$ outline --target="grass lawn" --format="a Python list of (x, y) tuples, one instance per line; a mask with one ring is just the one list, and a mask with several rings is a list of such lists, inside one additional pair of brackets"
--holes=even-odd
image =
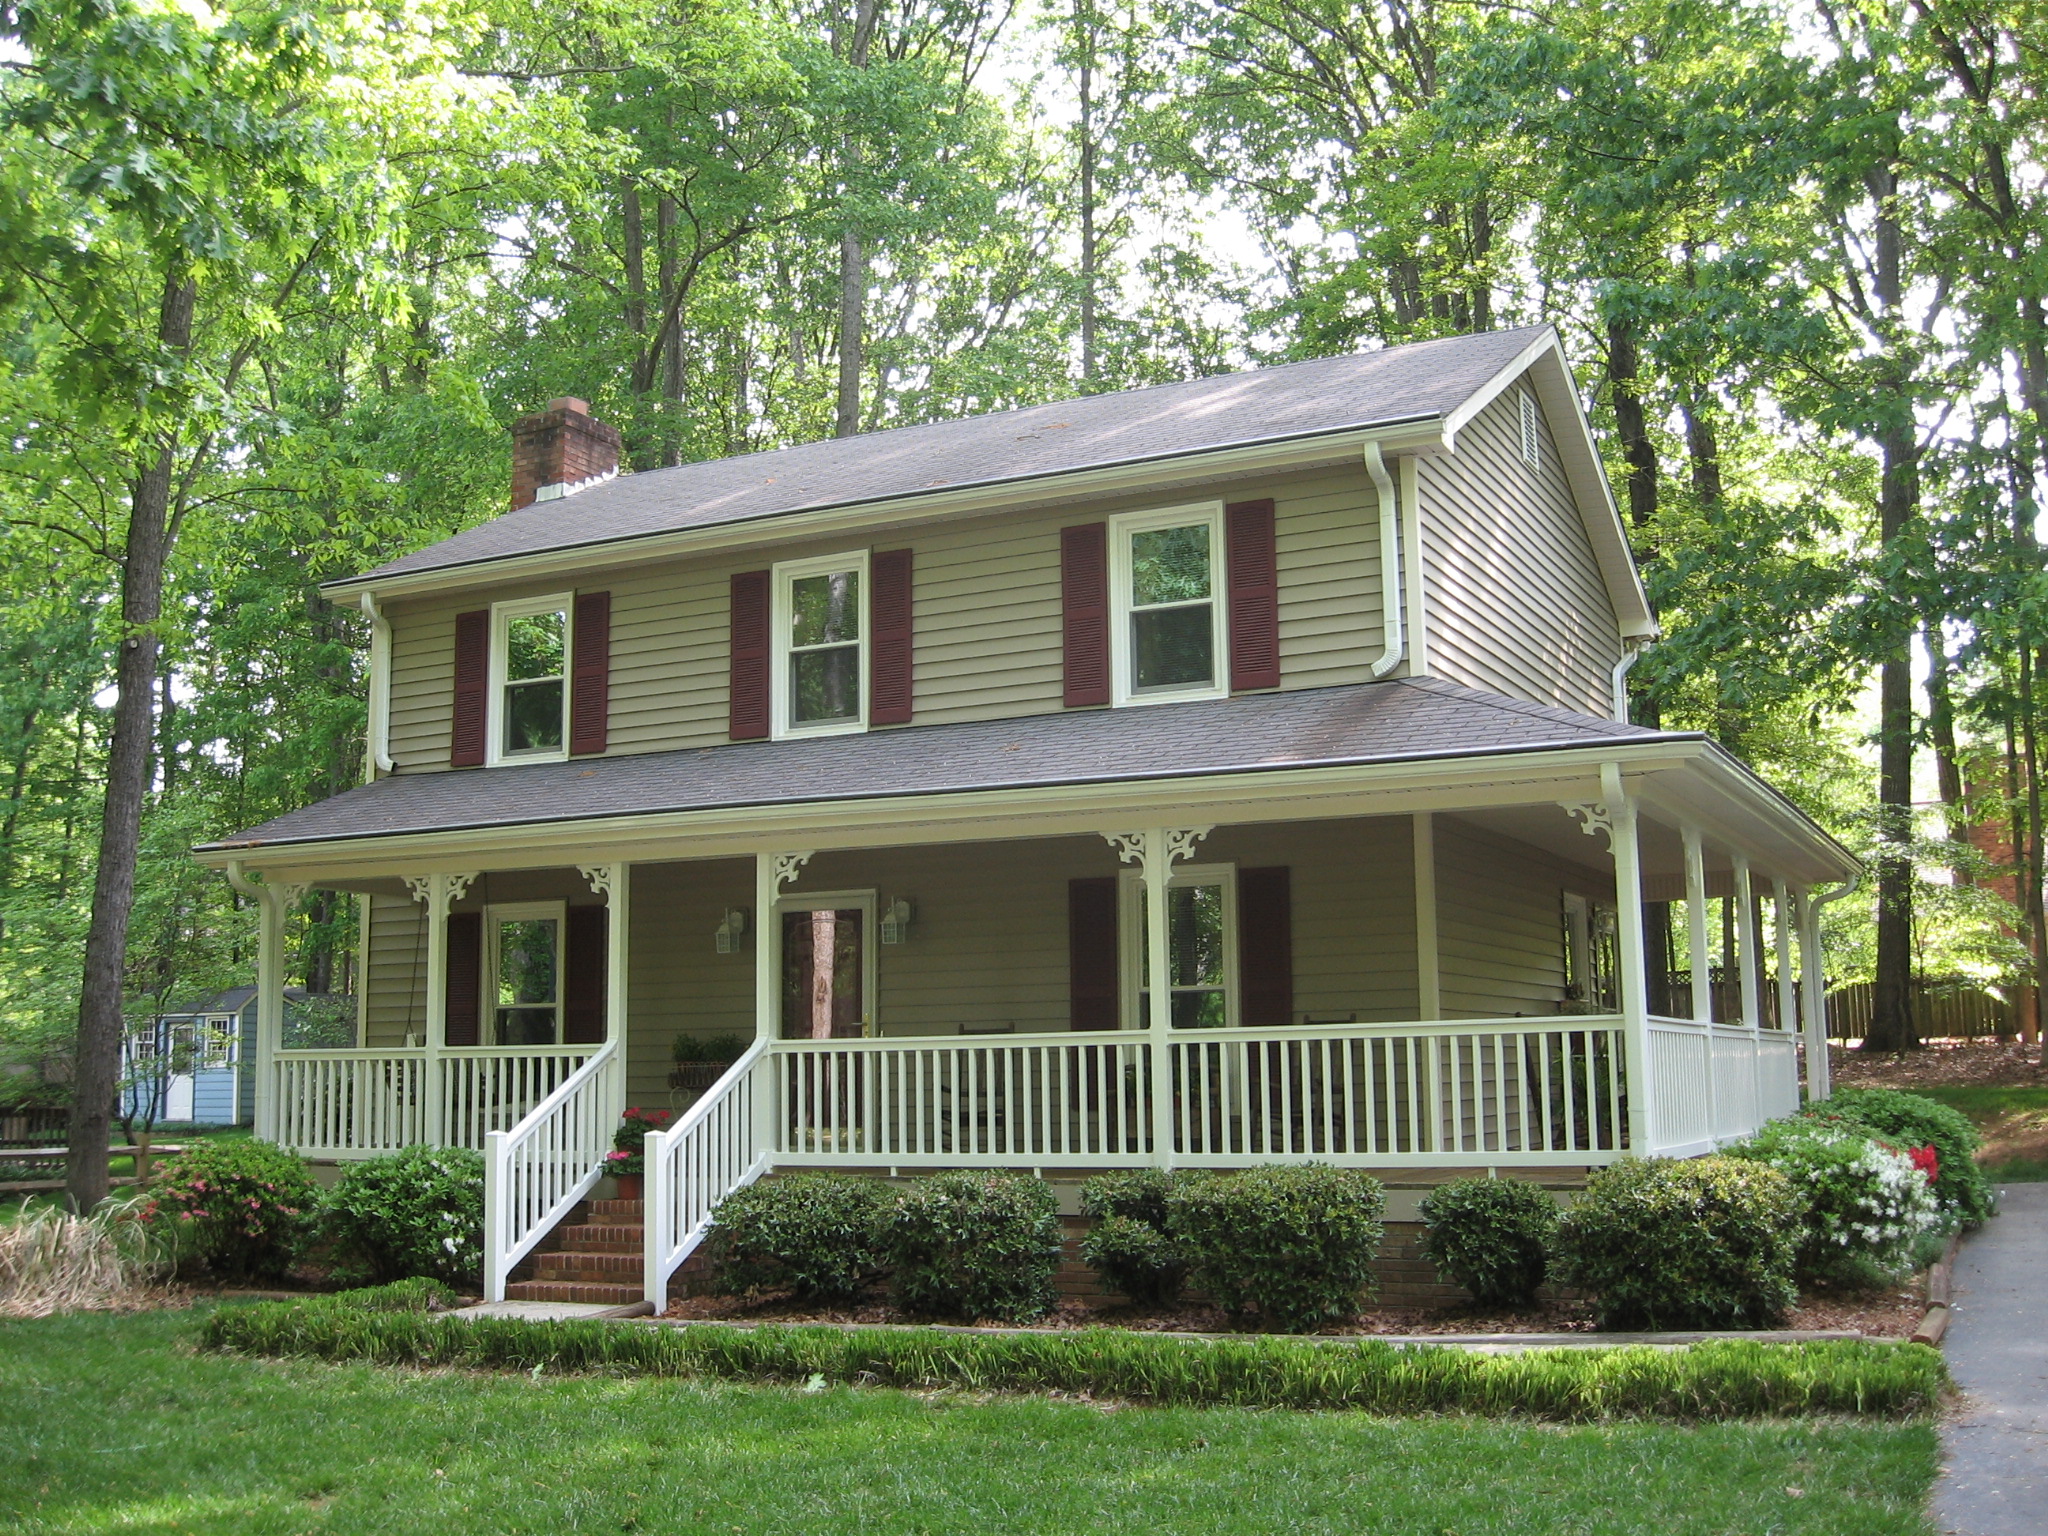
[(1965, 1084), (1920, 1086), (1910, 1090), (1959, 1109), (1972, 1120), (1986, 1140), (1979, 1160), (1993, 1180), (2005, 1182), (2048, 1182), (2048, 1086)]
[(193, 1354), (190, 1313), (0, 1322), (0, 1528), (24, 1532), (262, 1533), (843, 1532), (1345, 1532), (1413, 1536), (1656, 1534), (1660, 1536), (1928, 1536), (1922, 1506), (1938, 1462), (1928, 1424), (1793, 1422), (1555, 1428), (1508, 1422), (1220, 1409), (1100, 1408), (1073, 1402), (840, 1388), (812, 1391), (657, 1380), (442, 1373)]

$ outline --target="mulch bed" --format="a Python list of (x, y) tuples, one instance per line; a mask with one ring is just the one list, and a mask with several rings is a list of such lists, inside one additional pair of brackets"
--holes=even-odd
[(2040, 1046), (1987, 1039), (1976, 1041), (1944, 1040), (1930, 1043), (1918, 1051), (1872, 1054), (1831, 1045), (1829, 1058), (1832, 1081), (1838, 1087), (1910, 1089), (1927, 1086), (2034, 1086), (2043, 1082)]

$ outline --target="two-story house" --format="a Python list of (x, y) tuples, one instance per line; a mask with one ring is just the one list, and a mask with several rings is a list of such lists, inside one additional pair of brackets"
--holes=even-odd
[[(1695, 1154), (1798, 1105), (1798, 1017), (1818, 1021), (1817, 889), (1855, 875), (1844, 850), (1710, 739), (1624, 723), (1622, 674), (1656, 627), (1557, 338), (1530, 328), (1411, 345), (621, 476), (617, 436), (572, 399), (516, 423), (511, 512), (328, 589), (372, 616), (371, 783), (199, 850), (264, 901), (258, 1130), (317, 1159), (351, 1159), (426, 1140), (488, 1151), (490, 1291), (596, 1183), (621, 1108), (666, 1102), (673, 1043), (737, 1031), (753, 1045), (648, 1151), (646, 1242), (621, 1284), (658, 1299), (727, 1192), (773, 1168), (1011, 1166), (1066, 1177), (1134, 1162), (1223, 1167), (1310, 1157), (1382, 1170), (1581, 1170), (1628, 1154)], [(363, 897), (366, 993), (356, 1049), (281, 1051), (283, 913), (309, 885)], [(1673, 960), (1725, 952), (1739, 986)]]

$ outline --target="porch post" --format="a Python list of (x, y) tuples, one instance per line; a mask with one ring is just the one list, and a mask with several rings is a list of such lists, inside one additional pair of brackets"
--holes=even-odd
[(1712, 1022), (1711, 942), (1708, 923), (1706, 880), (1702, 839), (1697, 827), (1687, 826), (1683, 834), (1686, 869), (1688, 933), (1690, 964), (1691, 1015), (1694, 1020), (1705, 1023)]
[(1826, 1099), (1831, 1094), (1831, 1067), (1826, 1020), (1825, 978), (1820, 935), (1820, 911), (1810, 889), (1798, 894), (1800, 941), (1800, 979), (1804, 994), (1805, 1014), (1807, 1099), (1810, 1103)]
[(1736, 934), (1742, 1005), (1742, 1022), (1754, 1031), (1761, 1027), (1761, 990), (1757, 949), (1755, 894), (1751, 871), (1747, 858), (1738, 853), (1734, 858), (1735, 898), (1737, 905)]
[(1145, 987), (1151, 1000), (1146, 1026), (1151, 1079), (1151, 1124), (1154, 1160), (1162, 1167), (1171, 1167), (1174, 1154), (1171, 1010), (1172, 989), (1168, 897), (1172, 864), (1190, 858), (1197, 842), (1213, 828), (1153, 828), (1137, 833), (1103, 833), (1123, 862), (1139, 864), (1144, 893)]
[(1782, 879), (1773, 879), (1773, 898), (1774, 948), (1779, 1019), (1779, 1029), (1796, 1033), (1798, 1026), (1797, 994), (1792, 965), (1792, 901), (1787, 885)]
[(1421, 811), (1413, 814), (1414, 882), (1419, 1019), (1434, 1020), (1442, 1016), (1433, 812)]
[(259, 922), (257, 978), (257, 1025), (255, 1035), (255, 1084), (254, 1133), (261, 1140), (274, 1141), (278, 1138), (281, 1116), (277, 1087), (277, 1056), (282, 1044), (284, 997), (284, 923), (287, 907), (303, 893), (305, 886), (276, 886), (266, 882), (250, 887), (257, 894)]
[(446, 1128), (446, 1094), (442, 1079), (443, 1053), (446, 1048), (447, 920), (452, 902), (459, 900), (476, 877), (474, 873), (453, 874), (440, 871), (427, 876), (405, 877), (414, 898), (425, 903), (427, 928), (426, 1025), (425, 1057), (420, 1080), (423, 1094), (422, 1139), (429, 1146), (444, 1145)]
[(1629, 1145), (1635, 1156), (1650, 1156), (1655, 1150), (1648, 1020), (1648, 966), (1643, 930), (1642, 880), (1636, 805), (1626, 792), (1620, 764), (1608, 763), (1601, 766), (1601, 780), (1615, 873), (1621, 1004), (1627, 1065)]
[(605, 898), (607, 911), (606, 1012), (606, 1040), (612, 1054), (607, 1073), (607, 1086), (613, 1118), (623, 1114), (627, 1098), (626, 1066), (629, 976), (630, 864), (621, 861), (604, 865), (579, 866), (579, 871), (595, 892)]

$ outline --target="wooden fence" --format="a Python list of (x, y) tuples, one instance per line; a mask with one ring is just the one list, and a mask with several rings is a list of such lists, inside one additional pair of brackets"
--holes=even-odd
[[(1921, 1038), (1976, 1038), (2014, 1033), (2016, 1025), (2014, 1005), (1982, 988), (1960, 980), (1930, 979), (1912, 984), (1911, 1003), (1916, 1026)], [(1831, 990), (1827, 998), (1827, 1028), (1830, 1038), (1839, 1040), (1861, 1038), (1867, 1031), (1873, 1008), (1874, 985), (1858, 981)]]

